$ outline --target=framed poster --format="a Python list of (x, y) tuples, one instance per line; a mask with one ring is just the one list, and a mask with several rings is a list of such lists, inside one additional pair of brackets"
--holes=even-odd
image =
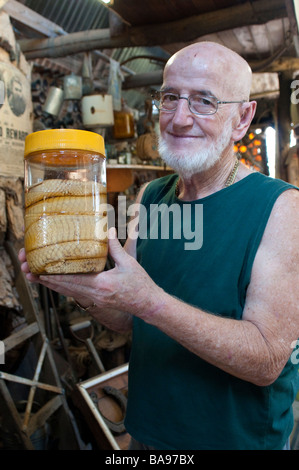
[(0, 175), (12, 177), (24, 177), (24, 149), (25, 137), (32, 132), (33, 113), (32, 112), (31, 86), (29, 81), (19, 69), (9, 62), (0, 62)]

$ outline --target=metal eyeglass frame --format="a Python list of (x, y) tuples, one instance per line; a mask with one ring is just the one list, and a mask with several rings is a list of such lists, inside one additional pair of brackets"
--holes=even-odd
[[(246, 100), (236, 101), (222, 101), (218, 100), (215, 96), (209, 95), (204, 95), (200, 93), (196, 93), (191, 95), (188, 96), (190, 97), (185, 97), (181, 96), (177, 93), (170, 93), (166, 93), (177, 97), (177, 102), (179, 99), (183, 99), (187, 100), (190, 112), (196, 115), (212, 115), (217, 113), (219, 106), (219, 104), (230, 104), (237, 103), (242, 104), (246, 102)], [(192, 98), (192, 96), (198, 96), (198, 95), (210, 100), (215, 104), (215, 111), (206, 113), (199, 113), (192, 110), (191, 107), (190, 98)], [(177, 104), (176, 102), (176, 107), (173, 109), (169, 109), (161, 108), (160, 106), (160, 97), (158, 100), (157, 96), (161, 96), (162, 91), (156, 91), (152, 96), (154, 103), (158, 110), (163, 110), (161, 111), (172, 113), (170, 112), (175, 112), (177, 108)], [(156, 102), (158, 102), (159, 103), (157, 106)]]

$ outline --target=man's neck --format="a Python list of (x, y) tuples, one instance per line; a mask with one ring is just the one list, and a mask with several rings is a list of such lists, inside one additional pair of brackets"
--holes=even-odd
[[(235, 156), (232, 156), (224, 161), (221, 158), (212, 168), (195, 174), (190, 177), (180, 175), (178, 186), (179, 199), (190, 201), (200, 199), (208, 196), (224, 188), (228, 179), (232, 172), (235, 164)], [(235, 180), (235, 183), (252, 172), (244, 166), (244, 165), (240, 164)]]

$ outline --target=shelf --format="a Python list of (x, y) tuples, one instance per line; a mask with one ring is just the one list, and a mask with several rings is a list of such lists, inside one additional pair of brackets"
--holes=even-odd
[(107, 192), (122, 192), (129, 188), (134, 182), (135, 173), (143, 171), (156, 173), (152, 179), (168, 174), (174, 171), (170, 168), (162, 166), (146, 165), (138, 165), (120, 164), (110, 165), (108, 164), (106, 169), (107, 173)]

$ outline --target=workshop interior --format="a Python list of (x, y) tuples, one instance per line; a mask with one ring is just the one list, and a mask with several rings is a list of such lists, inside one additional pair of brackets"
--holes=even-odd
[[(109, 210), (100, 211), (98, 216), (115, 224), (121, 244), (125, 243), (127, 226), (130, 219), (130, 209), (144, 183), (172, 174), (173, 170), (164, 163), (158, 152), (159, 112), (153, 101), (154, 94), (161, 89), (164, 68), (169, 58), (182, 47), (201, 41), (212, 41), (228, 47), (247, 60), (254, 72), (250, 99), (257, 101), (257, 111), (247, 134), (234, 148), (242, 163), (252, 170), (299, 186), (299, 32), (299, 0), (216, 0), (212, 1), (156, 0), (142, 2), (135, 0), (0, 0), (0, 333), (0, 450), (128, 450), (130, 438), (124, 424), (127, 402), (131, 333), (117, 333), (99, 324), (70, 297), (62, 296), (44, 286), (28, 282), (20, 267), (18, 252), (24, 245), (24, 235), (37, 274), (42, 273), (43, 260), (53, 256), (45, 248), (42, 255), (38, 243), (44, 243), (43, 222), (33, 226), (43, 209), (40, 189), (26, 193), (28, 185), (54, 181), (60, 171), (69, 187), (65, 197), (58, 193), (66, 217), (76, 230), (87, 231), (96, 221), (90, 214), (79, 224), (74, 211), (82, 202), (82, 211), (87, 210), (89, 198), (80, 199), (80, 177), (92, 183), (90, 156), (97, 169), (98, 204), (108, 204)], [(82, 147), (82, 166), (74, 170), (72, 151), (62, 168), (38, 139), (27, 140), (27, 136), (41, 131), (49, 132), (49, 142), (63, 132), (67, 139), (76, 134)], [(107, 241), (103, 240), (98, 248), (95, 243), (89, 248), (89, 268), (102, 271), (113, 268), (113, 261), (107, 252)], [(55, 239), (55, 229), (49, 236), (57, 253), (52, 261), (54, 273), (60, 272), (61, 260), (77, 250), (66, 237), (67, 227), (62, 238)], [(299, 394), (294, 403), (294, 427), (291, 437), (291, 449), (299, 449)], [(88, 146), (84, 131), (94, 134)], [(59, 190), (44, 188), (51, 196)], [(66, 251), (59, 251), (62, 241)]]

